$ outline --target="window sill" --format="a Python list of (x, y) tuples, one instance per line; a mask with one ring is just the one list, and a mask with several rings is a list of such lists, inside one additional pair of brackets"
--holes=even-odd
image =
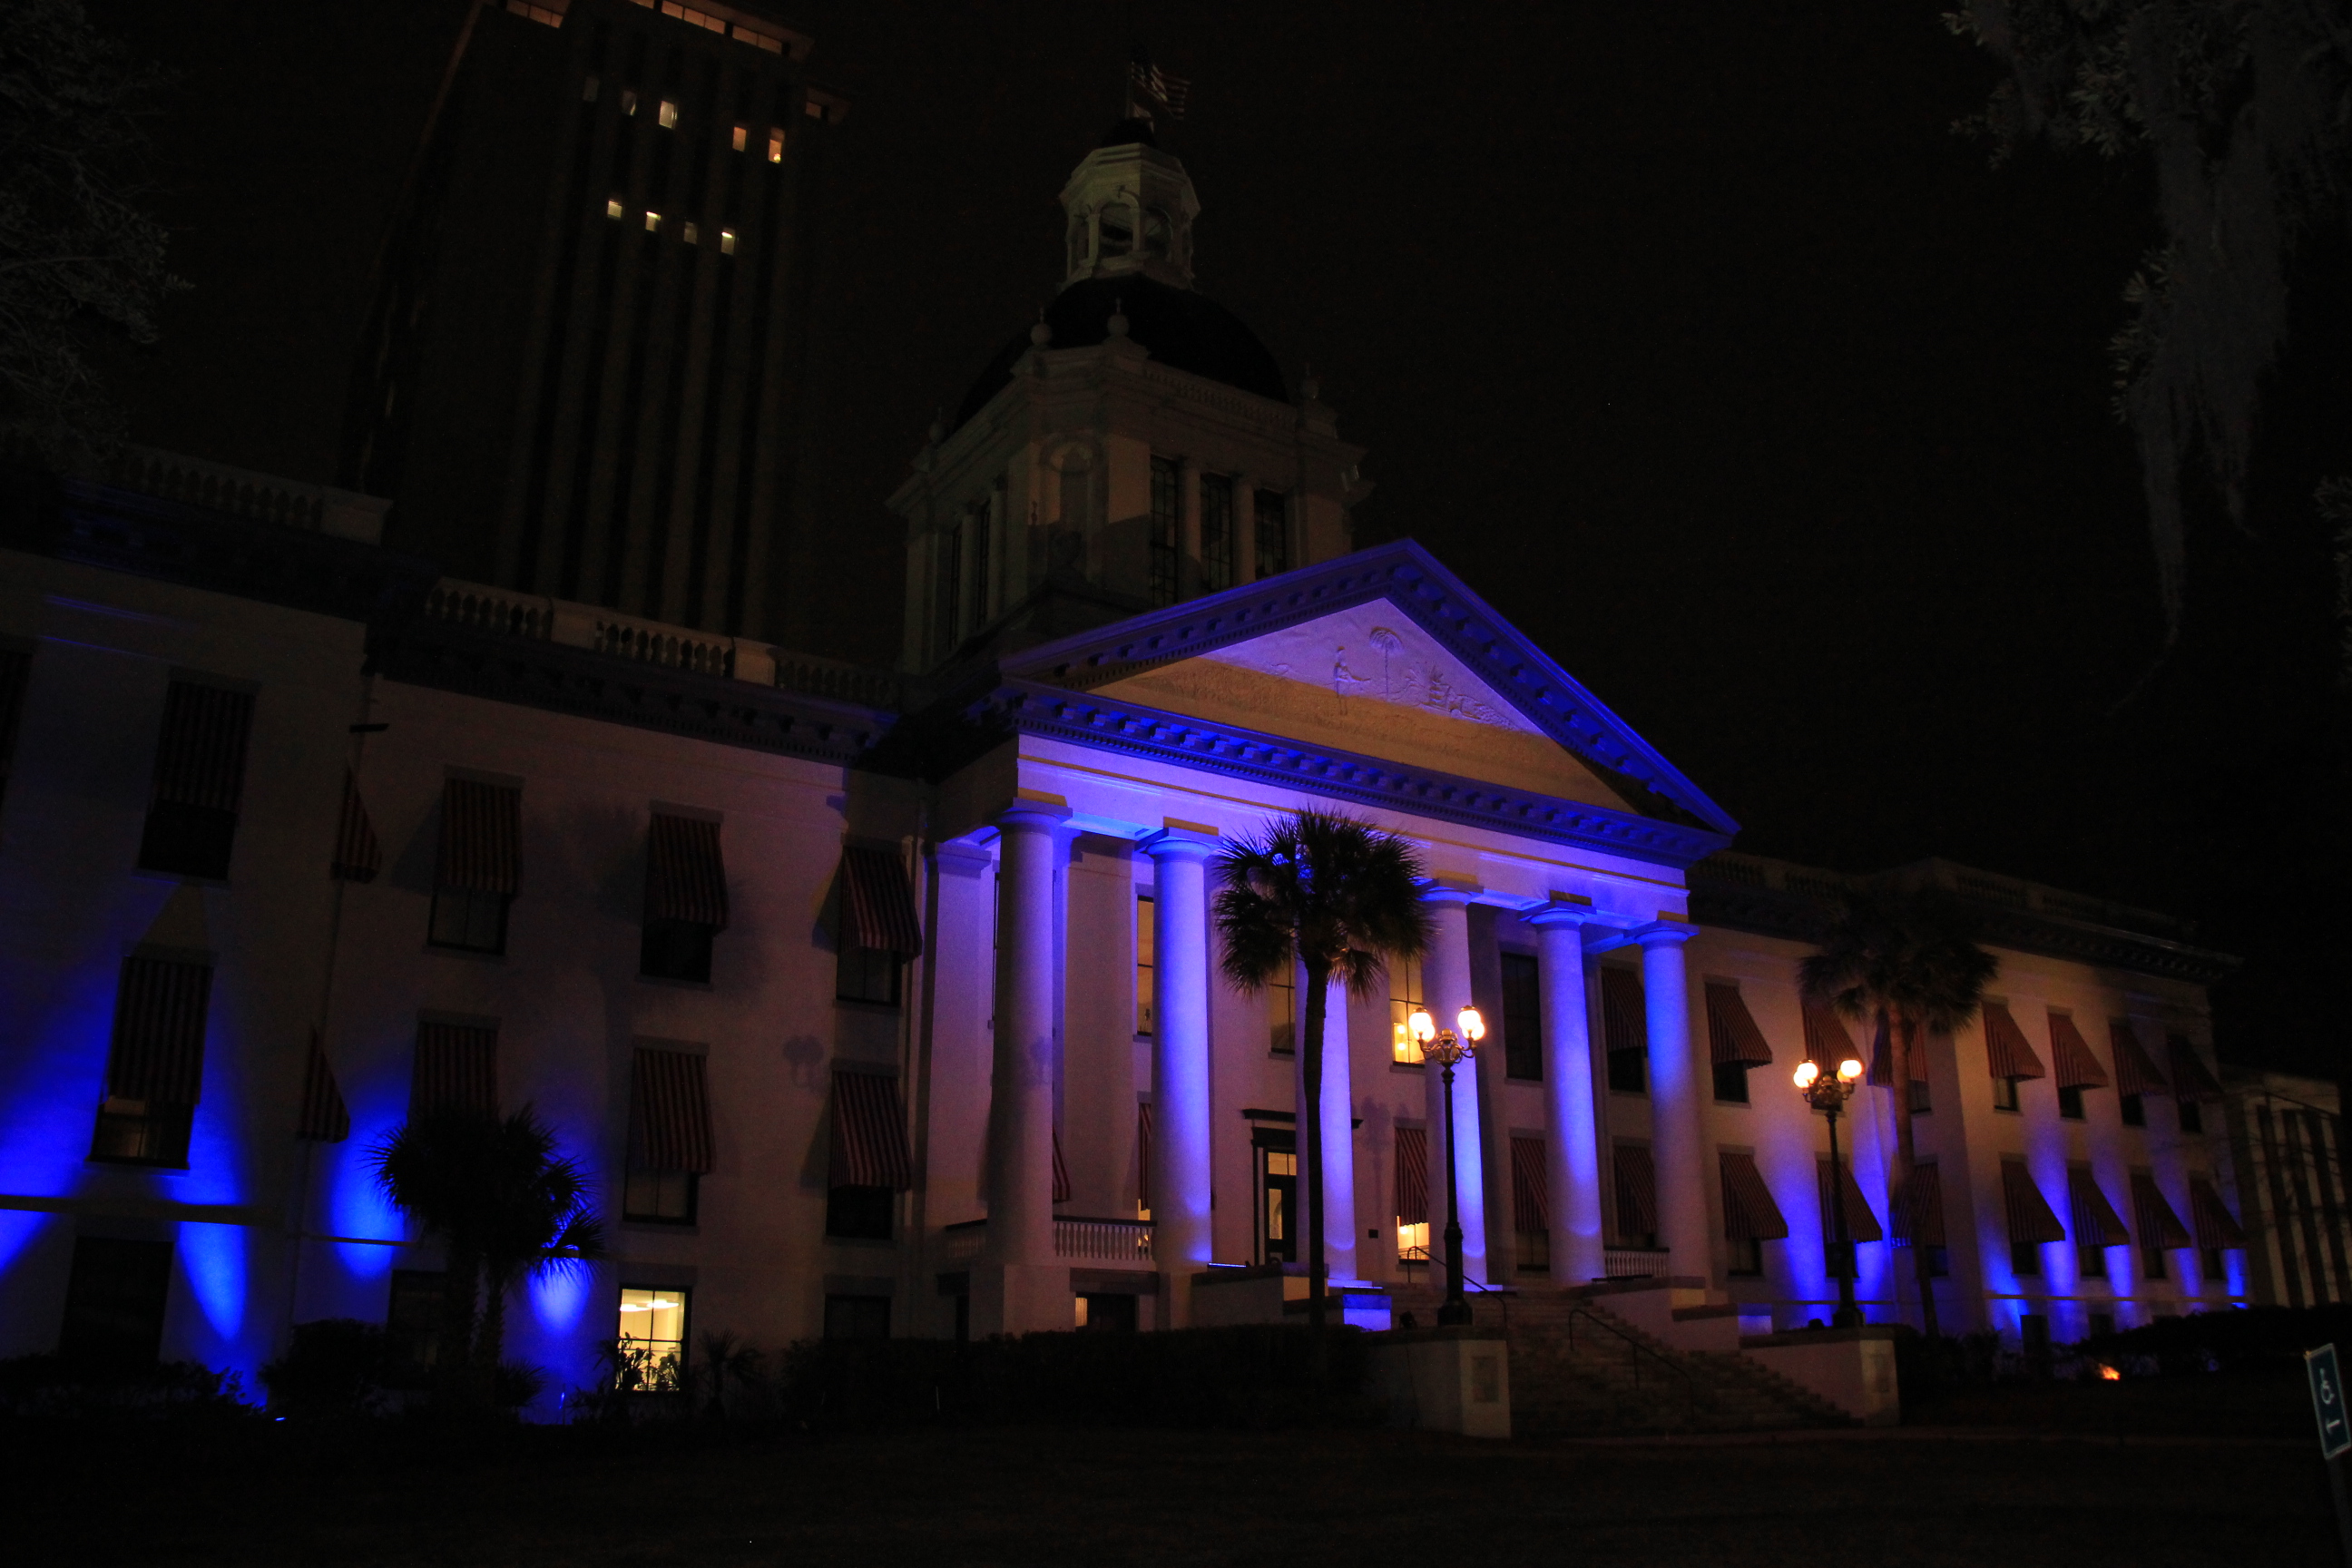
[(1513, 1076), (1507, 1074), (1506, 1084), (1539, 1088), (1544, 1080), (1540, 1078), (1528, 1078)]
[(1715, 1106), (1721, 1108), (1738, 1109), (1745, 1110), (1753, 1109), (1753, 1100), (1734, 1100), (1717, 1099), (1712, 1101)]
[(1425, 1063), (1415, 1063), (1399, 1062), (1391, 1060), (1388, 1070), (1393, 1073), (1403, 1073), (1425, 1076)]
[(102, 1167), (139, 1171), (165, 1172), (185, 1172), (192, 1168), (186, 1160), (169, 1162), (126, 1157), (92, 1154), (86, 1157), (85, 1163)]
[(641, 973), (635, 977), (641, 983), (668, 989), (709, 993), (716, 989), (713, 982), (651, 975)]
[(228, 890), (232, 885), (228, 879), (179, 873), (142, 866), (134, 866), (131, 874), (141, 879), (180, 886), (184, 885), (219, 890)]

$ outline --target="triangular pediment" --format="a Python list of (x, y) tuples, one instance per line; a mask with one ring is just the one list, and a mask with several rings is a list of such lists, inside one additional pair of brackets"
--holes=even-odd
[(1012, 656), (998, 667), (1006, 679), (1084, 690), (1106, 700), (1326, 750), (1659, 820), (1679, 820), (1717, 834), (1736, 834), (1738, 825), (1586, 689), (1409, 539), (1138, 616)]
[(1304, 744), (1405, 763), (1520, 789), (1626, 811), (1634, 808), (1591, 769), (1552, 738), (1463, 660), (1444, 649), (1399, 605), (1382, 597), (1187, 658), (1162, 663), (1095, 688), (1097, 693), (1192, 717), (1274, 733)]

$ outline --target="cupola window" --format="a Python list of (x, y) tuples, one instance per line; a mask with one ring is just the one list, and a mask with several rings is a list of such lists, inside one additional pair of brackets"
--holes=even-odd
[(1168, 257), (1171, 226), (1168, 215), (1160, 208), (1147, 209), (1144, 216), (1142, 254), (1150, 258), (1164, 259)]
[(1100, 255), (1106, 259), (1127, 256), (1133, 247), (1133, 223), (1129, 210), (1122, 206), (1107, 206), (1097, 214), (1100, 235)]

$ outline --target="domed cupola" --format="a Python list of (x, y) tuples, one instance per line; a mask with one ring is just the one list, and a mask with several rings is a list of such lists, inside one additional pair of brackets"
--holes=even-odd
[(1113, 127), (1098, 148), (1077, 165), (1059, 197), (1067, 216), (1066, 286), (1087, 279), (1143, 275), (1180, 289), (1192, 287), (1192, 230), (1201, 206), (1183, 163), (1160, 148), (1150, 121), (1132, 117)]

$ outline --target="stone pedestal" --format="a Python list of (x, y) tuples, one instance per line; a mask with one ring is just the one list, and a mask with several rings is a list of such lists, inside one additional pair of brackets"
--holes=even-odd
[(1393, 1425), (1485, 1438), (1508, 1438), (1511, 1435), (1508, 1346), (1500, 1331), (1469, 1328), (1394, 1331), (1371, 1339), (1369, 1379), (1375, 1396), (1385, 1398)]

